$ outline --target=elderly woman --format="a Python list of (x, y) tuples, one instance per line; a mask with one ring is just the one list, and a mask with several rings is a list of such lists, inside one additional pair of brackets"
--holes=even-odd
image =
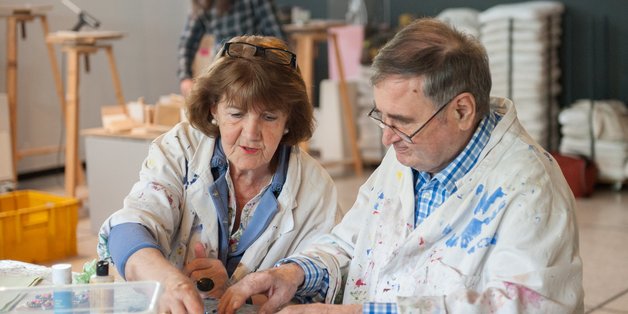
[(128, 280), (158, 280), (166, 288), (160, 303), (161, 311), (201, 313), (203, 309), (199, 290), (208, 290), (208, 278), (215, 284), (208, 294), (213, 297), (220, 297), (227, 286), (251, 272), (272, 267), (276, 261), (300, 250), (314, 238), (329, 231), (334, 224), (337, 213), (337, 192), (331, 178), (315, 160), (295, 145), (310, 137), (313, 129), (313, 115), (304, 84), (296, 64), (296, 57), (281, 40), (271, 37), (243, 36), (234, 38), (225, 44), (206, 73), (197, 79), (188, 101), (189, 123), (182, 122), (153, 142), (141, 169), (140, 178), (124, 201), (124, 207), (112, 215), (102, 226), (99, 238), (98, 251), (100, 258), (111, 258), (121, 275)]

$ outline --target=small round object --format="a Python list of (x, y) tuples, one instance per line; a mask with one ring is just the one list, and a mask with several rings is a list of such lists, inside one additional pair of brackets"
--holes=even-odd
[(200, 291), (207, 292), (212, 290), (214, 286), (214, 284), (213, 280), (209, 278), (203, 277), (196, 281), (196, 285), (198, 290)]

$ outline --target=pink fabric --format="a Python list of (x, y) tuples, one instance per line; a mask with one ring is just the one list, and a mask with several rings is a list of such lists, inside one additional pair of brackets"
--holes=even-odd
[[(346, 25), (348, 26), (333, 27), (328, 30), (330, 34), (336, 34), (340, 53), (343, 65), (345, 78), (347, 80), (360, 77), (360, 60), (362, 51), (364, 35), (364, 29), (362, 25)], [(333, 42), (331, 38), (328, 42), (329, 70), (329, 77), (333, 80), (339, 80), (338, 65), (336, 59)]]

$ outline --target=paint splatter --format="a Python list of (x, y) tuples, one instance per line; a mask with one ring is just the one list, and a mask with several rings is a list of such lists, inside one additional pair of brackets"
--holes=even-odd
[(185, 162), (185, 173), (183, 178), (182, 179), (182, 183), (184, 184), (184, 188), (186, 189), (191, 185), (195, 183), (199, 177), (198, 174), (193, 174), (191, 178), (189, 178), (189, 173), (188, 161), (186, 157)]
[[(482, 227), (489, 224), (505, 206), (505, 202), (502, 201), (497, 207), (493, 206), (497, 200), (503, 198), (505, 195), (501, 187), (497, 189), (489, 196), (488, 193), (483, 193), (479, 201), (473, 210), (475, 216), (486, 215), (490, 208), (494, 208), (490, 216), (483, 218), (473, 217), (458, 237), (455, 232), (446, 242), (447, 247), (459, 246), (463, 249), (468, 249), (468, 253), (472, 253), (475, 252), (475, 248), (485, 247), (484, 245), (496, 244), (497, 238), (494, 236), (488, 240), (482, 239), (476, 244), (472, 244), (481, 233), (482, 231)], [(484, 191), (484, 185), (479, 185), (476, 191), (476, 196)], [(446, 234), (445, 231), (451, 232), (451, 227), (447, 226), (443, 233)]]
[(366, 284), (362, 279), (358, 279), (355, 283), (356, 286), (358, 287), (365, 286)]
[(448, 225), (443, 229), (442, 233), (443, 235), (447, 235), (448, 234), (453, 230), (451, 226), (449, 225)]
[(544, 299), (544, 297), (535, 291), (523, 286), (513, 283), (508, 282), (504, 282), (507, 292), (510, 297), (514, 297), (517, 296), (527, 308), (528, 304), (529, 305), (533, 306), (538, 309), (541, 305), (541, 303)]

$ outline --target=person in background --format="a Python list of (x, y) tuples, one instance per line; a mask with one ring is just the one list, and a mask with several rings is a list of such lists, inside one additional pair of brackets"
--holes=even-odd
[(298, 148), (298, 143), (311, 137), (313, 129), (313, 110), (296, 63), (296, 57), (279, 38), (258, 36), (240, 36), (225, 43), (214, 62), (203, 75), (198, 78), (187, 101), (189, 122), (181, 122), (152, 143), (140, 172), (140, 178), (125, 199), (123, 208), (111, 215), (102, 225), (99, 236), (98, 253), (101, 259), (112, 259), (120, 275), (129, 281), (154, 280), (161, 282), (165, 290), (160, 302), (160, 311), (203, 313), (203, 308), (197, 287), (200, 281), (213, 280), (214, 288), (203, 296), (220, 297), (227, 286), (251, 272), (271, 267), (279, 260), (301, 249), (314, 238), (330, 231), (338, 218), (337, 191), (329, 175), (313, 158)]
[(295, 296), (299, 301), (332, 303), (339, 296), (343, 305), (321, 304), (287, 306), (281, 313), (573, 313), (583, 312), (582, 265), (578, 245), (578, 235), (574, 212), (574, 198), (555, 160), (530, 137), (519, 122), (512, 101), (502, 98), (490, 98), (491, 80), (487, 54), (479, 42), (434, 19), (418, 19), (402, 30), (380, 50), (373, 63), (374, 107), (368, 115), (383, 129), (382, 143), (390, 148), (380, 165), (360, 189), (354, 205), (330, 234), (321, 238), (301, 252), (279, 262), (277, 267), (249, 275), (227, 290), (220, 301), (219, 311), (232, 314), (251, 294), (265, 293), (270, 297), (260, 311), (268, 314), (284, 306)]
[(277, 17), (277, 12), (273, 0), (192, 0), (192, 11), (189, 15), (183, 32), (180, 39), (178, 55), (179, 59), (178, 72), (181, 94), (187, 96), (192, 88), (193, 82), (192, 65), (202, 39), (205, 34), (213, 35), (215, 47), (211, 52), (216, 52), (221, 45), (232, 37), (243, 35), (256, 35), (271, 36), (286, 40)]

